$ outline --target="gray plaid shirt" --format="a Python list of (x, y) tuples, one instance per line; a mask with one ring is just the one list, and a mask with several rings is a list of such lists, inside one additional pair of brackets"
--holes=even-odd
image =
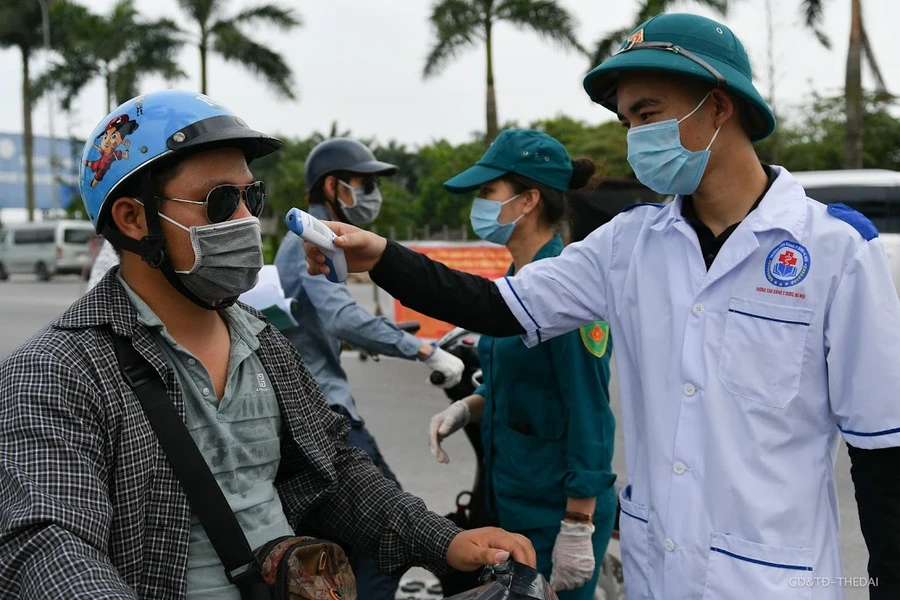
[[(184, 418), (184, 404), (176, 378), (146, 327), (139, 325), (135, 311), (113, 270), (89, 293), (72, 305), (63, 315), (0, 364), (0, 598), (143, 598), (161, 600), (184, 599), (191, 509), (135, 396), (120, 375), (112, 343), (111, 332), (126, 336), (164, 379), (172, 401)], [(440, 570), (456, 528), (448, 520), (428, 511), (421, 500), (403, 492), (381, 476), (363, 452), (343, 444), (349, 423), (328, 409), (317, 386), (291, 344), (270, 326), (259, 335), (261, 346), (257, 352), (273, 384), (283, 416), (282, 460), (276, 483), (288, 519), (298, 533), (316, 532), (335, 540), (350, 542), (376, 556), (382, 569), (390, 572), (414, 564)]]

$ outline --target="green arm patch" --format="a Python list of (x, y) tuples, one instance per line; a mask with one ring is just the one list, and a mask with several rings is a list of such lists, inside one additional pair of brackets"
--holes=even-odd
[(601, 358), (605, 355), (607, 349), (609, 336), (609, 325), (603, 321), (596, 321), (580, 328), (580, 333), (582, 341), (587, 350), (596, 357)]

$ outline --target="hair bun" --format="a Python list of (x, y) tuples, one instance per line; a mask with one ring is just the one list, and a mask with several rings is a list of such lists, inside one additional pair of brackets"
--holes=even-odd
[(587, 186), (597, 172), (597, 167), (593, 160), (589, 158), (577, 158), (572, 161), (573, 171), (569, 184), (569, 190), (578, 190)]

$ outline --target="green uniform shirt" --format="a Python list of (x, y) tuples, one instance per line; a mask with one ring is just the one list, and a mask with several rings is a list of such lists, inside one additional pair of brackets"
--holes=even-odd
[[(609, 360), (612, 347), (607, 323), (597, 322), (528, 349), (520, 337), (496, 338), (481, 336), (479, 352), (485, 383), (475, 391), (487, 399), (481, 426), (485, 455), (486, 479), (489, 507), (499, 520), (501, 527), (517, 531), (546, 527), (558, 527), (564, 515), (567, 498), (597, 497), (596, 518), (615, 510), (614, 474), (611, 466), (614, 443), (615, 422), (609, 403), (608, 387), (610, 374)], [(563, 248), (562, 239), (557, 235), (537, 253), (534, 260), (560, 255)]]
[[(256, 335), (266, 327), (264, 323), (236, 306), (223, 310), (230, 331), (231, 345), (226, 386), (222, 401), (217, 400), (211, 378), (201, 362), (173, 339), (148, 305), (122, 280), (123, 285), (138, 313), (138, 322), (153, 329), (156, 342), (173, 369), (184, 395), (186, 425), (225, 495), (253, 549), (282, 535), (293, 535), (274, 484), (281, 457), (280, 448), (281, 417), (278, 403), (264, 368), (254, 352), (260, 347)], [(187, 599), (241, 600), (237, 588), (228, 582), (222, 564), (195, 514), (192, 518), (188, 552)]]

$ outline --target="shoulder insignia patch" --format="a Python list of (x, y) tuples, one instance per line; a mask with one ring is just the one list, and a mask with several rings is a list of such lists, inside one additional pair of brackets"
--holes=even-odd
[(879, 236), (878, 231), (874, 224), (864, 215), (858, 211), (842, 203), (835, 203), (827, 205), (827, 212), (831, 215), (849, 224), (861, 234), (867, 242)]
[(639, 207), (643, 207), (650, 206), (658, 208), (662, 208), (666, 206), (665, 204), (657, 203), (635, 203), (627, 206), (621, 210), (622, 213), (631, 211), (633, 209)]
[(582, 341), (587, 350), (596, 357), (601, 358), (606, 354), (609, 336), (609, 325), (603, 321), (596, 321), (580, 328), (580, 333)]

